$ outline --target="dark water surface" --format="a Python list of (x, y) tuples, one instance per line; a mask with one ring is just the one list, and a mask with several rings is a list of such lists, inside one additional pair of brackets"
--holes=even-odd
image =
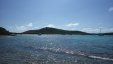
[(106, 36), (88, 35), (40, 35), (42, 36), (34, 35), (18, 35), (16, 36), (0, 36), (0, 64), (112, 64), (113, 62), (113, 36)]

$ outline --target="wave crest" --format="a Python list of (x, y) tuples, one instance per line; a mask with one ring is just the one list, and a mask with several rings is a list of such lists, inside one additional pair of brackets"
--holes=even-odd
[(75, 52), (70, 50), (69, 50), (58, 48), (57, 49), (53, 48), (41, 47), (37, 47), (36, 47), (29, 46), (25, 48), (28, 48), (36, 50), (39, 50), (46, 51), (58, 54), (66, 54), (74, 56), (83, 56), (89, 58), (95, 59), (108, 60), (113, 61), (113, 59), (104, 57), (97, 56), (91, 55), (86, 54), (80, 51)]

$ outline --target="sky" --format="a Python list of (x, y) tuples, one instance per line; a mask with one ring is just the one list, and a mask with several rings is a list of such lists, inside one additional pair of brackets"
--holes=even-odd
[(23, 32), (27, 30), (31, 30), (38, 29), (45, 27), (51, 27), (58, 28), (66, 30), (77, 30), (92, 33), (98, 33), (100, 28), (102, 28), (102, 32), (113, 32), (113, 0), (0, 0), (0, 27), (4, 27), (5, 28), (11, 32)]

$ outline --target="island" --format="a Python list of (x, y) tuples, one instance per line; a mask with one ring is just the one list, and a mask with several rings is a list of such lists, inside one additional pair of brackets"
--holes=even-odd
[(30, 30), (20, 33), (9, 32), (9, 31), (2, 27), (0, 27), (0, 35), (7, 35), (14, 36), (18, 34), (36, 34), (40, 35), (45, 34), (54, 34), (67, 35), (113, 35), (113, 32), (103, 33), (90, 33), (79, 31), (69, 30), (57, 29), (59, 28), (46, 27), (40, 29), (34, 30)]
[(35, 30), (29, 30), (22, 33), (25, 34), (40, 34), (38, 35), (43, 34), (58, 34), (67, 35), (65, 34), (74, 35), (88, 35), (90, 34), (85, 32), (79, 31), (72, 31), (66, 30), (55, 28), (50, 27), (46, 27), (41, 29)]
[(11, 33), (9, 31), (4, 28), (0, 27), (0, 35), (10, 35)]

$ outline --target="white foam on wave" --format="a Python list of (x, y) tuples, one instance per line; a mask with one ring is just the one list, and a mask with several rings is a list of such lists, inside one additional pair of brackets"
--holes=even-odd
[(96, 56), (89, 56), (87, 57), (93, 58), (105, 60), (109, 60), (113, 61), (113, 59), (109, 58), (107, 58)]
[[(61, 49), (62, 48), (54, 49), (54, 48), (46, 48), (46, 47), (42, 47), (42, 48), (35, 48), (35, 49), (45, 50), (45, 51), (54, 52), (54, 53), (65, 53), (65, 54), (69, 54), (69, 55), (79, 55), (79, 56), (85, 56), (85, 57), (88, 57), (93, 59), (110, 60), (110, 61), (113, 61), (113, 59), (112, 58), (105, 58), (106, 57), (94, 56), (94, 55), (88, 55), (80, 51), (79, 52), (70, 51), (71, 50)], [(34, 47), (33, 47), (34, 48)]]

